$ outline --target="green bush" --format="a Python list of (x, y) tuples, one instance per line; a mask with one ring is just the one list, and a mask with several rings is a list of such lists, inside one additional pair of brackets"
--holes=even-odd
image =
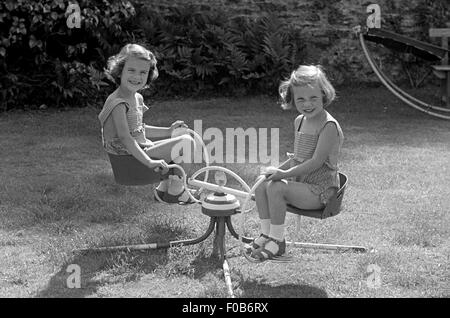
[(154, 92), (160, 96), (170, 96), (177, 95), (213, 93), (240, 95), (251, 93), (276, 93), (280, 80), (288, 75), (303, 58), (303, 42), (299, 36), (299, 32), (293, 29), (274, 16), (264, 16), (254, 19), (246, 17), (234, 17), (224, 11), (200, 11), (193, 6), (173, 7), (161, 11), (156, 7), (137, 7), (137, 35), (146, 46), (154, 52), (157, 58), (160, 75), (156, 83)]
[(43, 104), (49, 107), (82, 107), (90, 105), (101, 105), (106, 97), (116, 86), (105, 78), (103, 70), (109, 56), (117, 53), (124, 44), (131, 42), (142, 44), (156, 53), (160, 75), (153, 89), (144, 93), (164, 97), (210, 94), (240, 95), (254, 93), (267, 93), (276, 94), (280, 80), (287, 76), (303, 58), (303, 40), (299, 37), (299, 33), (274, 16), (265, 16), (254, 19), (243, 17), (234, 17), (225, 11), (201, 11), (193, 6), (188, 6), (159, 9), (155, 6), (140, 5), (135, 8), (130, 2), (115, 0), (78, 0), (80, 10), (80, 28), (74, 27), (73, 12), (68, 10), (70, 3), (63, 0), (8, 0), (0, 4), (0, 91), (3, 109), (20, 108), (36, 108)]
[(131, 39), (132, 35), (127, 30), (135, 13), (134, 7), (128, 2), (111, 0), (78, 0), (80, 21), (80, 28), (70, 28), (68, 22), (73, 11), (68, 11), (69, 2), (62, 0), (7, 0), (0, 3), (0, 91), (4, 110), (11, 108), (37, 107), (42, 104), (59, 107), (64, 106), (78, 107), (93, 104), (104, 95), (101, 87), (107, 85), (102, 71), (108, 56), (117, 51), (123, 44)]

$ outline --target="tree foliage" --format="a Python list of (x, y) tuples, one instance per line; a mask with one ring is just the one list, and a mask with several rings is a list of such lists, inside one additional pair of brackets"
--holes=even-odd
[(107, 85), (102, 71), (107, 57), (118, 49), (122, 43), (132, 38), (128, 29), (130, 20), (135, 14), (134, 8), (129, 2), (110, 0), (78, 0), (80, 23), (80, 27), (70, 28), (68, 22), (71, 13), (66, 11), (71, 3), (63, 0), (7, 0), (0, 3), (0, 91), (3, 108), (34, 106), (45, 104), (53, 106), (84, 106), (95, 103), (100, 88)]
[(196, 95), (205, 92), (219, 92), (231, 94), (264, 93), (271, 92), (275, 94), (280, 80), (288, 75), (296, 65), (300, 63), (303, 57), (303, 42), (299, 36), (299, 32), (282, 23), (277, 17), (270, 15), (254, 18), (230, 16), (227, 12), (218, 10), (198, 12), (193, 6), (186, 6), (182, 8), (174, 7), (161, 12), (154, 8), (142, 7), (138, 19), (141, 30), (141, 37), (155, 53), (159, 62), (160, 77), (155, 84), (160, 94), (182, 94), (189, 91)]
[(34, 107), (45, 104), (51, 107), (81, 107), (89, 105), (100, 105), (108, 93), (114, 89), (114, 84), (108, 81), (103, 72), (109, 56), (117, 53), (124, 44), (132, 42), (142, 44), (156, 53), (160, 75), (149, 94), (168, 97), (207, 94), (219, 94), (276, 93), (278, 84), (303, 58), (303, 43), (298, 31), (292, 29), (274, 16), (268, 15), (257, 18), (235, 17), (222, 10), (201, 11), (190, 5), (161, 9), (156, 6), (134, 5), (124, 0), (80, 0), (76, 3), (79, 7), (80, 28), (71, 25), (73, 11), (67, 10), (72, 3), (64, 0), (7, 0), (0, 3), (0, 93), (3, 109)]

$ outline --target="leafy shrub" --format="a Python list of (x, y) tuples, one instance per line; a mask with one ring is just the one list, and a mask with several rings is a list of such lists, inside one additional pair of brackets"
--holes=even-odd
[(148, 93), (160, 96), (191, 95), (214, 93), (241, 95), (249, 93), (276, 93), (280, 80), (288, 75), (303, 58), (303, 42), (297, 30), (292, 29), (274, 16), (269, 15), (254, 19), (243, 17), (234, 17), (225, 11), (201, 11), (193, 6), (172, 7), (159, 10), (157, 6), (140, 5), (135, 8), (130, 2), (118, 0), (79, 0), (81, 28), (70, 28), (68, 22), (71, 16), (68, 7), (70, 3), (63, 0), (8, 0), (0, 4), (0, 91), (3, 101), (3, 109), (31, 107), (35, 108), (42, 104), (58, 107), (77, 107), (91, 105), (100, 105), (115, 86), (107, 80), (103, 72), (108, 57), (117, 53), (124, 44), (131, 42), (143, 44), (156, 53), (160, 76), (155, 83), (156, 89)]
[(185, 95), (188, 91), (195, 95), (207, 92), (216, 92), (236, 94), (277, 92), (278, 83), (291, 72), (295, 65), (299, 64), (303, 57), (303, 42), (299, 36), (299, 32), (282, 23), (277, 17), (269, 15), (253, 19), (245, 17), (232, 17), (229, 13), (219, 10), (199, 12), (194, 6), (171, 7), (162, 12), (156, 7), (143, 7), (138, 9), (138, 38), (157, 55), (160, 77), (155, 83), (158, 95)]
[(21, 108), (25, 105), (37, 106), (44, 104), (71, 106), (80, 106), (94, 103), (99, 96), (98, 89), (106, 84), (102, 70), (107, 58), (133, 36), (127, 30), (130, 21), (135, 12), (134, 8), (129, 2), (112, 0), (78, 0), (80, 10), (80, 28), (70, 28), (67, 22), (70, 15), (66, 12), (70, 3), (63, 0), (7, 0), (0, 3), (0, 92), (5, 110), (14, 107)]
[[(406, 6), (402, 1), (394, 1), (386, 2), (382, 8), (382, 28), (411, 38), (430, 43), (432, 40), (429, 36), (429, 27), (445, 27), (445, 23), (448, 19), (447, 1), (443, 0), (432, 1), (428, 0), (424, 0)], [(435, 62), (427, 61), (412, 54), (394, 50), (368, 42), (371, 55), (377, 64), (386, 75), (397, 84), (405, 88), (416, 88), (424, 84), (438, 84), (436, 78), (432, 76), (431, 67)], [(335, 52), (328, 62), (333, 73), (338, 71), (343, 83), (347, 84), (351, 83), (351, 77), (356, 78), (366, 85), (372, 82), (382, 84), (373, 72), (362, 53), (360, 46), (356, 46), (360, 53), (354, 51), (351, 44), (343, 41), (336, 48), (332, 48), (330, 52)]]

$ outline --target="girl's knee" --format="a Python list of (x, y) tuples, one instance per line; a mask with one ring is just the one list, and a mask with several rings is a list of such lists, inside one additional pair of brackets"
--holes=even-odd
[(188, 141), (190, 142), (194, 142), (194, 138), (190, 135), (186, 133), (187, 134), (183, 134), (182, 137), (183, 139)]
[(176, 143), (172, 149), (172, 158), (178, 158), (184, 162), (187, 163), (193, 163), (194, 157), (195, 152), (196, 154), (196, 145), (194, 141), (193, 137), (187, 134), (183, 135), (182, 135), (175, 138), (178, 142)]
[(182, 142), (186, 145), (193, 146), (195, 149), (196, 144), (194, 139), (191, 135), (187, 134), (184, 134), (178, 137), (181, 141)]
[(285, 182), (281, 181), (271, 181), (267, 186), (266, 190), (268, 196), (284, 196), (286, 192), (286, 188), (287, 186)]

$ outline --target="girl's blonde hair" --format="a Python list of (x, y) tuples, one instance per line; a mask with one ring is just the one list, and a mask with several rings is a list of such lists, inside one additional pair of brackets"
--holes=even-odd
[(156, 59), (153, 53), (142, 46), (137, 44), (128, 44), (123, 47), (119, 53), (109, 58), (107, 64), (107, 68), (105, 71), (106, 75), (112, 77), (116, 84), (120, 85), (121, 81), (121, 77), (124, 65), (129, 57), (133, 57), (147, 61), (150, 63), (150, 68), (148, 76), (146, 85), (143, 87), (145, 88), (149, 87), (150, 83), (156, 79), (159, 75), (158, 70), (156, 65), (157, 63)]
[(284, 109), (290, 109), (295, 107), (292, 88), (294, 86), (319, 85), (322, 91), (324, 100), (323, 99), (324, 108), (328, 106), (336, 97), (335, 89), (328, 80), (320, 65), (302, 65), (292, 72), (289, 78), (281, 83), (279, 87), (279, 93), (282, 99), (281, 107)]

